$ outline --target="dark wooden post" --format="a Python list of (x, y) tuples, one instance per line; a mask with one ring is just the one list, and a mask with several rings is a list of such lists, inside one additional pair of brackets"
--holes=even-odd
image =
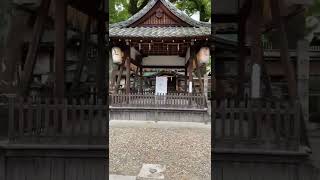
[(309, 126), (308, 121), (309, 123), (309, 77), (310, 71), (309, 73), (310, 68), (310, 64), (309, 45), (308, 41), (304, 40), (300, 40), (297, 44), (297, 69), (298, 89), (298, 95), (300, 100), (303, 118), (306, 124), (307, 129)]
[[(252, 67), (253, 69), (254, 65), (259, 65), (256, 67), (260, 67), (261, 70), (262, 60), (262, 40), (261, 42), (262, 34), (261, 30), (262, 24), (262, 2), (260, 1), (252, 1), (252, 6), (251, 10), (252, 10), (251, 18), (252, 22), (251, 21), (252, 25), (251, 31), (252, 29), (251, 35), (252, 33), (251, 48), (251, 57)], [(260, 73), (254, 74), (252, 72), (252, 76), (260, 76), (255, 78), (259, 79), (261, 78), (261, 71)], [(258, 87), (257, 91), (260, 91), (262, 85), (258, 84), (259, 87)], [(257, 84), (252, 82), (251, 81), (251, 86), (255, 86)], [(252, 92), (250, 93), (254, 93), (255, 94), (256, 93)], [(259, 93), (258, 93), (259, 95), (261, 94)]]
[(188, 67), (185, 67), (185, 78), (184, 82), (185, 86), (185, 93), (187, 93), (188, 85)]
[(286, 75), (288, 82), (288, 92), (291, 100), (294, 100), (297, 96), (297, 86), (293, 65), (290, 61), (290, 59), (288, 49), (288, 43), (287, 34), (285, 28), (285, 17), (281, 15), (281, 10), (280, 3), (283, 3), (283, 1), (275, 0), (270, 0), (271, 2), (271, 7), (272, 19), (276, 25), (278, 29), (281, 46), (280, 47), (281, 62), (284, 68), (285, 72), (284, 74)]
[(26, 22), (28, 18), (28, 15), (18, 10), (15, 10), (11, 16), (10, 21), (10, 26), (7, 39), (6, 42), (6, 47), (4, 47), (4, 49), (3, 54), (4, 54), (3, 58), (0, 57), (2, 59), (2, 63), (0, 59), (1, 66), (0, 71), (0, 81), (1, 79), (0, 86), (3, 86), (2, 87), (0, 91), (2, 92), (11, 93), (15, 93), (15, 87), (17, 83), (18, 78), (15, 78), (16, 68), (17, 63), (21, 59), (22, 55), (22, 53), (23, 33), (19, 33), (24, 31), (27, 26), (26, 27)]
[(116, 81), (117, 73), (119, 70), (120, 64), (119, 66), (117, 65), (113, 65), (112, 73), (111, 74), (111, 78), (110, 89), (114, 90), (115, 83)]
[(144, 68), (140, 67), (140, 93), (143, 93), (143, 69)]
[(191, 81), (192, 83), (193, 77), (192, 75), (193, 67), (192, 59), (190, 59), (189, 62), (188, 70), (189, 76), (188, 86), (191, 86), (189, 85), (190, 83)]
[(122, 76), (124, 67), (125, 61), (120, 65), (120, 70), (118, 71), (116, 83), (115, 88), (115, 93), (117, 93), (119, 88), (120, 83)]
[(245, 57), (246, 55), (245, 50), (246, 50), (245, 46), (245, 42), (246, 36), (245, 38), (246, 30), (246, 20), (247, 18), (243, 15), (245, 14), (240, 14), (239, 29), (238, 35), (239, 39), (238, 41), (239, 51), (240, 51), (239, 53), (238, 72), (238, 96), (243, 96), (244, 94), (244, 86), (243, 86), (245, 79)]
[(77, 66), (76, 74), (75, 74), (71, 89), (71, 93), (76, 89), (79, 84), (82, 72), (84, 65), (88, 58), (88, 43), (90, 36), (91, 19), (89, 16), (88, 18), (85, 30), (84, 31), (82, 34), (81, 44), (80, 57), (80, 61)]
[(22, 77), (19, 90), (19, 94), (24, 96), (27, 92), (30, 83), (32, 79), (33, 70), (35, 65), (37, 52), (41, 38), (43, 33), (45, 21), (46, 20), (50, 4), (50, 0), (42, 0), (39, 10), (38, 16), (34, 26), (32, 38), (28, 51), (24, 67), (24, 72), (23, 70), (21, 78)]
[(196, 57), (194, 60), (196, 65), (196, 69), (197, 73), (196, 72), (199, 81), (201, 94), (205, 93), (204, 92), (204, 88), (202, 80), (202, 77), (200, 71), (200, 66), (198, 61)]
[(65, 81), (65, 75), (64, 77), (65, 72), (64, 65), (65, 58), (65, 54), (66, 28), (66, 22), (67, 8), (67, 4), (65, 0), (55, 0), (55, 50), (54, 54), (55, 58), (55, 84), (54, 93), (56, 97), (64, 97), (65, 85), (64, 87)]
[(130, 94), (130, 65), (131, 61), (130, 60), (130, 56), (126, 56), (127, 60), (126, 58), (126, 94)]
[(176, 87), (176, 91), (179, 92), (179, 85), (178, 76), (175, 75), (175, 81)]
[[(96, 78), (97, 96), (100, 98), (104, 98), (108, 92), (106, 92), (106, 72), (107, 74), (106, 63), (107, 59), (106, 52), (106, 45), (105, 41), (106, 27), (105, 18), (103, 15), (103, 13), (99, 13), (98, 22), (98, 48), (99, 56), (96, 63), (96, 67), (97, 71), (96, 74)], [(105, 8), (105, 3), (103, 3), (103, 11)]]

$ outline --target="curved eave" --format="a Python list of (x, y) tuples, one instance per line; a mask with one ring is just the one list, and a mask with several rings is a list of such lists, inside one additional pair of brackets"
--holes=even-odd
[(208, 38), (211, 34), (211, 28), (203, 27), (196, 28), (194, 27), (144, 27), (126, 28), (122, 28), (114, 27), (109, 29), (109, 37), (112, 38), (188, 38), (199, 37)]

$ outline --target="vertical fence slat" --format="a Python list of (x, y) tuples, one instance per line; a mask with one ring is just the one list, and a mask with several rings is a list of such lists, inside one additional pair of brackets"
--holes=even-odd
[(63, 135), (68, 135), (68, 131), (69, 129), (67, 128), (68, 118), (68, 103), (66, 99), (63, 100), (62, 109), (62, 131), (61, 131)]
[(33, 99), (29, 98), (27, 100), (27, 132), (30, 137), (32, 135), (33, 123), (33, 113), (32, 100)]
[(15, 105), (14, 98), (11, 97), (7, 100), (9, 100), (8, 104), (9, 103), (8, 109), (9, 107), (8, 111), (9, 109), (9, 128), (8, 133), (9, 139), (13, 139), (15, 132), (14, 128), (15, 126), (14, 121), (15, 123), (15, 118), (14, 113)]
[(50, 106), (49, 108), (50, 102), (50, 100), (51, 99), (47, 98), (45, 100), (45, 104), (44, 108), (45, 110), (44, 114), (45, 112), (44, 127), (44, 133), (43, 131), (44, 136), (48, 136), (49, 134), (50, 117)]
[[(20, 97), (18, 101), (19, 103), (19, 122), (18, 120), (19, 126), (19, 135), (22, 136), (23, 136), (24, 132), (24, 128), (25, 124), (24, 125), (25, 120), (24, 109), (24, 100), (21, 96), (21, 99)], [(9, 119), (10, 121), (10, 118)]]

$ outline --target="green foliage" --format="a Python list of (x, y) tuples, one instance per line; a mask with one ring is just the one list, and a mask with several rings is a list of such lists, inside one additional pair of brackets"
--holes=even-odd
[(130, 16), (129, 12), (128, 11), (128, 4), (127, 0), (109, 0), (109, 14), (110, 22), (111, 24), (125, 20), (129, 18)]
[[(320, 16), (320, 0), (314, 0), (314, 1), (313, 5), (307, 8), (305, 15), (307, 19), (306, 24), (306, 30), (305, 28), (306, 35), (311, 37), (312, 40), (313, 36), (314, 31), (316, 31), (319, 25), (318, 24), (318, 23), (311, 26), (309, 22), (310, 22), (311, 19), (313, 19), (312, 17)], [(309, 20), (308, 17), (311, 17)]]
[(195, 12), (200, 11), (200, 21), (203, 21), (208, 22), (211, 16), (211, 0), (178, 0), (177, 2), (176, 0), (176, 5), (179, 9), (184, 10), (190, 16), (194, 14)]
[[(109, 16), (111, 25), (113, 23), (114, 23), (126, 20), (131, 16), (139, 11), (147, 4), (149, 0), (109, 0), (109, 11), (110, 15)], [(211, 16), (211, 0), (170, 0), (170, 2), (174, 3), (180, 10), (184, 10), (187, 14), (191, 16), (193, 14), (198, 11), (200, 11), (200, 20), (203, 21), (209, 21), (209, 20)]]
[(314, 2), (312, 6), (307, 9), (306, 16), (319, 16), (320, 14), (320, 0), (314, 0)]

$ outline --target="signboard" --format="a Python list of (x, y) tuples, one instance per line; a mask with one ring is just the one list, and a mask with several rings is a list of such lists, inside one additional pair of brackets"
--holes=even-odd
[(252, 68), (251, 84), (252, 82), (251, 88), (252, 98), (259, 98), (260, 96), (260, 78), (261, 74), (260, 65), (256, 64), (254, 64)]
[(167, 77), (156, 77), (156, 84), (155, 93), (158, 94), (167, 94)]
[(189, 93), (192, 93), (192, 82), (189, 82)]

